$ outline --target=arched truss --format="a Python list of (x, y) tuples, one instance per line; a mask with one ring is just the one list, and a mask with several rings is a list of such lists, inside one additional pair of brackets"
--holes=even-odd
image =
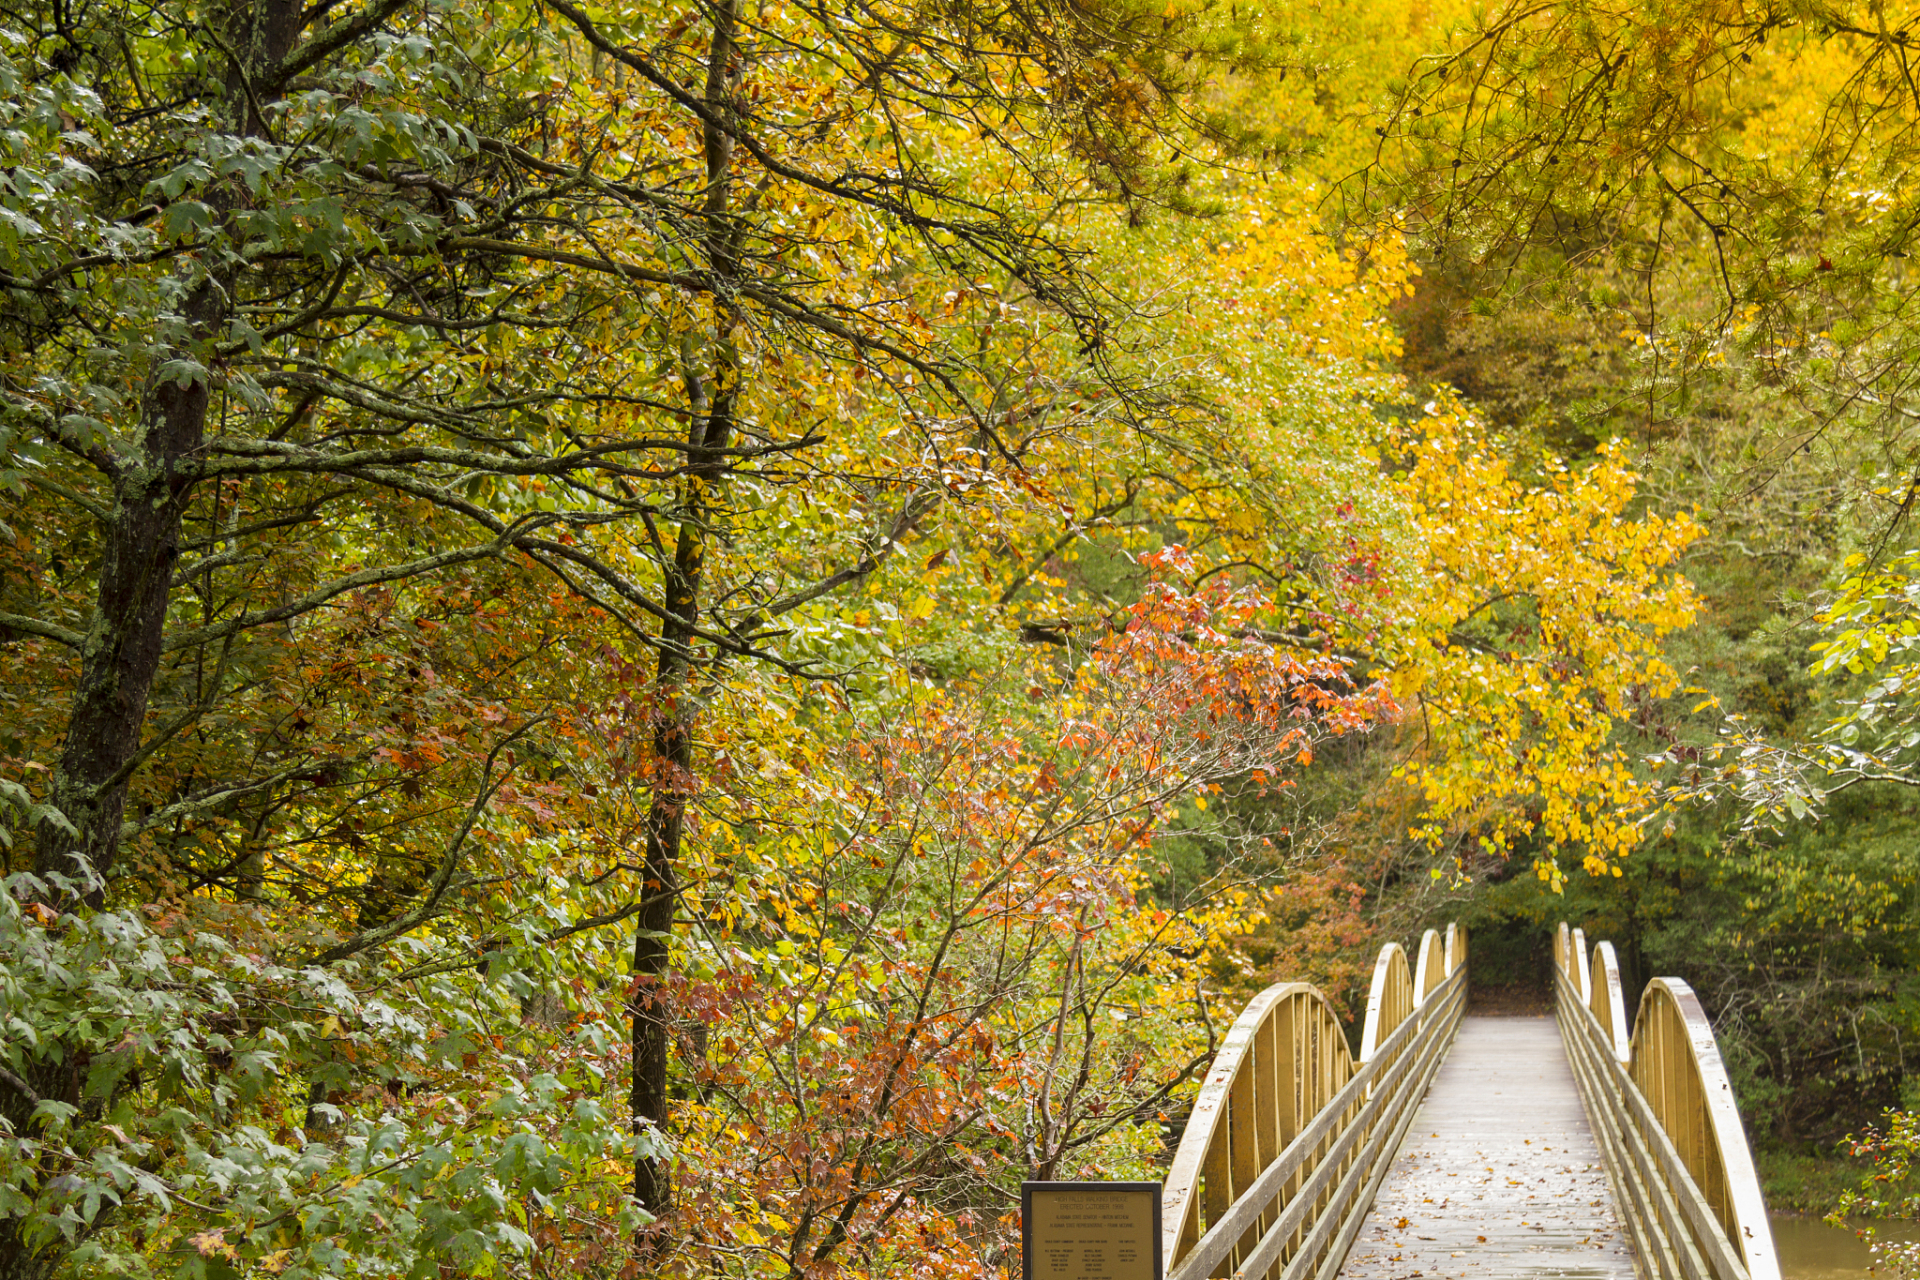
[(1584, 935), (1562, 923), (1556, 938), (1556, 1009), (1581, 1091), (1637, 1249), (1656, 1275), (1677, 1280), (1777, 1280), (1780, 1275), (1760, 1185), (1730, 1085), (1708, 1020), (1690, 986), (1676, 978), (1654, 978), (1646, 988), (1629, 1038), (1618, 961), (1611, 943), (1602, 941), (1586, 952)]
[(1237, 1275), (1275, 1280), (1332, 1280), (1465, 1006), (1466, 931), (1449, 928), (1444, 936), (1429, 930), (1418, 948), (1418, 974), (1399, 944), (1383, 946), (1374, 970), (1358, 1060), (1352, 1056), (1338, 1018), (1320, 991), (1305, 983), (1277, 983), (1256, 997), (1233, 1024), (1208, 1072), (1164, 1183), (1162, 1203), (1163, 1254), (1168, 1280)]

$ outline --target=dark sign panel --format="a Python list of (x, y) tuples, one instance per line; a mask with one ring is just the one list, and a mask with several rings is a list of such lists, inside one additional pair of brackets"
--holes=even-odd
[(1025, 1182), (1022, 1186), (1024, 1280), (1164, 1280), (1160, 1252), (1160, 1212), (1161, 1184), (1149, 1182)]

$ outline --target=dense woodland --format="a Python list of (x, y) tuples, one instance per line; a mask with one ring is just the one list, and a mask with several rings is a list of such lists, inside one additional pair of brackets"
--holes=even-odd
[(1019, 1), (5, 0), (0, 5), (0, 1117), (0, 1276), (1001, 1276), (1023, 1178), (1154, 1178), (1213, 1045), (1247, 994), (1280, 977), (1312, 979), (1351, 1012), (1378, 943), (1454, 917), (1472, 926), (1481, 999), (1542, 999), (1549, 926), (1564, 917), (1620, 944), (1629, 982), (1678, 974), (1707, 1001), (1779, 1200), (1887, 1108), (1920, 1105), (1920, 889), (1920, 306), (1908, 254), (1920, 228), (1920, 8), (1892, 2)]

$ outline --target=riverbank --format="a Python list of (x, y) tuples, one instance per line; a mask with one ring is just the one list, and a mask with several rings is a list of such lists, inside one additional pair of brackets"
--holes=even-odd
[(1821, 1218), (1832, 1210), (1843, 1193), (1858, 1186), (1860, 1179), (1871, 1170), (1866, 1161), (1837, 1156), (1822, 1156), (1773, 1151), (1756, 1151), (1755, 1161), (1768, 1207), (1772, 1212)]

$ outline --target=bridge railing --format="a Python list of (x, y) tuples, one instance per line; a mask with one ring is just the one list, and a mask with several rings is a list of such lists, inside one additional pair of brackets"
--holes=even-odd
[(1340, 1267), (1461, 1016), (1466, 998), (1466, 930), (1450, 925), (1444, 934), (1427, 930), (1412, 961), (1397, 943), (1384, 946), (1375, 966), (1358, 1061), (1353, 1058), (1338, 1019), (1320, 991), (1305, 983), (1277, 983), (1256, 996), (1231, 1027), (1206, 1077), (1163, 1186), (1162, 1248), (1167, 1280), (1234, 1277), (1238, 1280), (1331, 1280)]
[(1584, 933), (1560, 924), (1555, 945), (1556, 1017), (1623, 1216), (1647, 1275), (1664, 1280), (1781, 1280), (1759, 1181), (1710, 1024), (1690, 987), (1678, 978), (1654, 978), (1643, 993), (1632, 1033), (1628, 1035), (1618, 962), (1611, 943), (1602, 941), (1588, 950)]

